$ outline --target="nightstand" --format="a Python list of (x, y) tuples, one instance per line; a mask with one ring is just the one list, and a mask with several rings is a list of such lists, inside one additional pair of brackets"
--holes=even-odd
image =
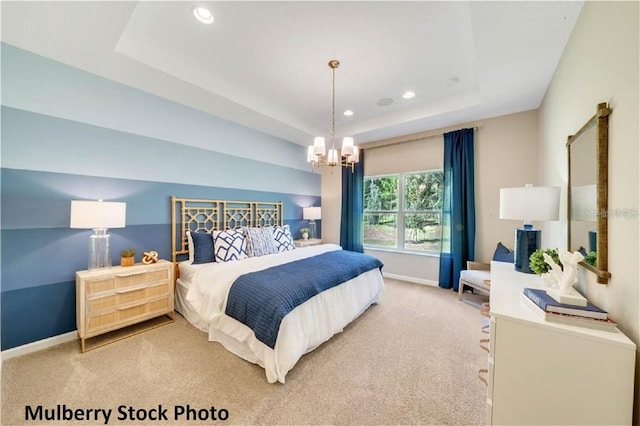
[(306, 240), (302, 239), (298, 240), (294, 240), (294, 245), (299, 248), (317, 245), (322, 244), (322, 240), (317, 238), (311, 238)]
[(116, 267), (76, 272), (76, 307), (78, 335), (81, 341), (81, 352), (89, 350), (174, 321), (174, 295), (173, 264), (165, 260), (161, 260), (156, 263), (147, 265), (140, 263), (130, 267)]

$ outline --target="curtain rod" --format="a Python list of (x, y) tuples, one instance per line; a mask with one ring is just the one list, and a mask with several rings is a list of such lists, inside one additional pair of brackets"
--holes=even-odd
[[(432, 139), (440, 137), (449, 132), (440, 133), (431, 135), (409, 138), (411, 139), (405, 139), (393, 142), (367, 147), (366, 144), (361, 145), (361, 149), (368, 150), (391, 146), (406, 143)], [(475, 131), (480, 130), (480, 126), (475, 126), (471, 128)], [(456, 130), (451, 130), (454, 131)]]

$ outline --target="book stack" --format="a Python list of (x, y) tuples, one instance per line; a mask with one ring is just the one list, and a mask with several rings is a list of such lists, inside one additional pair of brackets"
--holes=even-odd
[(579, 306), (560, 303), (546, 293), (546, 290), (542, 289), (525, 288), (521, 296), (523, 301), (542, 318), (547, 321), (569, 325), (578, 326), (607, 331), (617, 331), (617, 323), (609, 318), (607, 312), (588, 302), (585, 306)]

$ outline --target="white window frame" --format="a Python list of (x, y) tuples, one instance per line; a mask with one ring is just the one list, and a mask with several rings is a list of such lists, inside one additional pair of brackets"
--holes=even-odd
[(435, 213), (441, 215), (441, 226), (442, 224), (442, 210), (406, 210), (406, 204), (404, 186), (405, 188), (405, 177), (409, 175), (418, 174), (426, 174), (438, 172), (442, 172), (442, 169), (433, 169), (431, 170), (404, 172), (366, 176), (365, 179), (374, 179), (388, 177), (397, 177), (398, 181), (397, 189), (398, 193), (398, 206), (396, 211), (376, 210), (365, 211), (365, 213), (384, 214), (396, 214), (396, 247), (390, 247), (371, 245), (364, 243), (364, 248), (371, 250), (393, 251), (435, 256), (439, 256), (439, 251), (431, 251), (419, 249), (405, 248), (405, 214), (431, 214)]

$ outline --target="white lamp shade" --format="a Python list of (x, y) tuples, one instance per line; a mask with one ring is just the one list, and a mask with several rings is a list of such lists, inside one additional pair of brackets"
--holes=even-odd
[(315, 137), (314, 140), (314, 154), (324, 156), (326, 152), (325, 147), (325, 141), (323, 137)]
[(595, 184), (589, 184), (591, 185), (576, 186), (572, 186), (571, 191), (571, 220), (580, 221), (591, 221), (595, 222), (597, 219), (597, 188)]
[(354, 146), (353, 151), (353, 155), (349, 158), (349, 162), (356, 163), (360, 162), (359, 161), (359, 150), (358, 146)]
[(534, 220), (555, 221), (559, 219), (559, 211), (560, 187), (542, 187), (524, 186), (526, 187), (506, 188), (500, 189), (500, 219), (524, 220), (529, 221)]
[(87, 201), (71, 200), (70, 228), (87, 229), (96, 229), (121, 228), (125, 227), (126, 215), (126, 203), (121, 202)]
[(314, 147), (315, 146), (311, 145), (308, 147), (307, 154), (307, 162), (313, 162), (317, 161), (317, 158), (315, 154), (314, 153)]
[(304, 207), (303, 210), (303, 219), (306, 220), (317, 220), (321, 219), (321, 207)]
[(337, 165), (338, 163), (338, 153), (336, 149), (330, 149), (328, 152), (327, 159), (327, 163), (330, 165)]
[(341, 155), (344, 156), (348, 156), (346, 157), (353, 155), (354, 147), (354, 142), (352, 137), (344, 137), (343, 140), (342, 150)]

